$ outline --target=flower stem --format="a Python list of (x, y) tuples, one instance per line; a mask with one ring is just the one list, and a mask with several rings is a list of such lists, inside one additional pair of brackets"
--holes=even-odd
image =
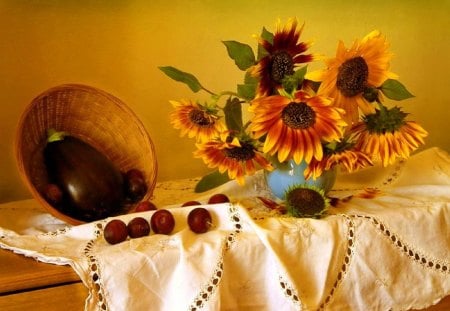
[(380, 100), (377, 99), (376, 101), (379, 107), (380, 115), (382, 117), (386, 116), (388, 112), (388, 109), (382, 104)]
[(200, 87), (206, 92), (213, 96), (217, 96), (217, 94), (209, 90), (202, 86)]

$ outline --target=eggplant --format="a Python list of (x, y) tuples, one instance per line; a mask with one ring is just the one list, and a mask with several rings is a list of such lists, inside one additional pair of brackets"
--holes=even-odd
[(63, 193), (63, 204), (57, 207), (65, 214), (79, 220), (89, 222), (105, 218), (120, 213), (124, 202), (124, 182), (122, 174), (118, 168), (103, 154), (86, 142), (66, 133), (50, 130), (44, 152), (44, 160), (50, 182), (54, 183), (59, 186)]

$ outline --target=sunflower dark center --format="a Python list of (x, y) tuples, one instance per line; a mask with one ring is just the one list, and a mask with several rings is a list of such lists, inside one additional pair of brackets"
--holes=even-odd
[(296, 129), (306, 129), (312, 126), (315, 122), (315, 113), (313, 109), (305, 103), (301, 103), (291, 102), (283, 109), (281, 114), (281, 118), (286, 125), (291, 128)]
[(272, 55), (271, 72), (271, 79), (277, 83), (281, 83), (284, 77), (288, 75), (292, 75), (294, 72), (294, 62), (290, 54), (284, 51), (278, 51)]
[(241, 147), (235, 147), (224, 149), (225, 156), (228, 158), (231, 158), (238, 161), (245, 161), (253, 159), (255, 155), (254, 147), (250, 144), (246, 143), (241, 143)]
[(398, 107), (394, 107), (390, 109), (383, 108), (385, 110), (377, 110), (376, 113), (367, 115), (364, 117), (364, 121), (366, 124), (367, 129), (370, 133), (374, 133), (383, 134), (387, 132), (391, 132), (392, 133), (400, 129), (405, 123), (405, 119), (408, 114), (404, 112)]
[(290, 207), (294, 209), (298, 214), (309, 215), (313, 215), (321, 212), (325, 207), (325, 201), (322, 195), (318, 192), (312, 189), (306, 188), (296, 188), (287, 193), (286, 200)]
[(208, 127), (212, 125), (214, 123), (213, 122), (209, 116), (203, 111), (202, 110), (194, 109), (189, 112), (189, 118), (191, 121), (193, 123), (200, 127)]
[(341, 64), (342, 65), (338, 68), (338, 72), (336, 84), (337, 89), (346, 97), (352, 97), (359, 94), (363, 92), (367, 85), (367, 81), (369, 72), (367, 64), (363, 57), (358, 56), (350, 59)]

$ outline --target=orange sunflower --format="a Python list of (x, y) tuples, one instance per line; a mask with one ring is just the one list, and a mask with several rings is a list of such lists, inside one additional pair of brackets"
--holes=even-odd
[(280, 24), (277, 25), (277, 30), (273, 37), (273, 42), (262, 38), (260, 40), (260, 44), (267, 54), (259, 60), (257, 64), (250, 69), (251, 74), (259, 79), (256, 97), (268, 96), (276, 93), (275, 91), (282, 86), (282, 82), (285, 77), (293, 74), (295, 67), (302, 63), (310, 62), (314, 58), (312, 54), (305, 54), (311, 43), (300, 42), (300, 36), (303, 30), (304, 25), (299, 27), (296, 19), (291, 19), (282, 30)]
[(333, 151), (325, 154), (322, 160), (320, 161), (313, 159), (306, 169), (304, 173), (305, 178), (308, 179), (312, 177), (315, 179), (322, 175), (323, 171), (329, 170), (335, 166), (341, 164), (344, 169), (348, 172), (352, 172), (363, 168), (369, 166), (373, 165), (371, 158), (366, 154), (360, 151), (353, 148)]
[(202, 143), (196, 145), (198, 149), (194, 152), (194, 156), (198, 158), (202, 158), (209, 168), (217, 168), (221, 174), (228, 170), (229, 179), (236, 179), (242, 186), (245, 182), (245, 176), (254, 174), (256, 170), (255, 162), (263, 168), (267, 170), (271, 170), (272, 166), (263, 155), (255, 147), (256, 141), (240, 140), (236, 137), (230, 136), (228, 132), (223, 132), (219, 139)]
[(288, 159), (293, 159), (298, 164), (304, 159), (308, 164), (314, 158), (319, 161), (323, 158), (322, 140), (326, 141), (339, 140), (342, 134), (342, 127), (346, 125), (341, 116), (342, 110), (331, 105), (331, 100), (321, 96), (311, 96), (303, 91), (299, 91), (295, 93), (293, 98), (277, 95), (259, 98), (255, 99), (251, 104), (250, 109), (254, 114), (249, 130), (252, 131), (255, 138), (265, 137), (263, 152), (272, 155), (277, 153), (279, 162), (282, 162)]
[(411, 152), (417, 149), (420, 145), (424, 144), (424, 138), (429, 134), (419, 124), (413, 121), (406, 121), (405, 118), (407, 114), (403, 112), (397, 106), (389, 110), (381, 105), (381, 110), (377, 110), (375, 114), (365, 116), (362, 121), (354, 126), (352, 130), (357, 140), (355, 147), (375, 158), (379, 157), (384, 167), (394, 163), (397, 157), (408, 158)]
[(335, 58), (325, 60), (327, 69), (308, 73), (305, 78), (315, 81), (322, 81), (317, 93), (334, 98), (335, 105), (342, 108), (346, 111), (345, 120), (350, 124), (359, 121), (359, 109), (365, 114), (375, 113), (375, 107), (366, 100), (363, 93), (380, 86), (388, 79), (396, 79), (398, 76), (389, 71), (390, 61), (392, 53), (388, 52), (388, 44), (384, 36), (381, 35), (379, 31), (373, 31), (366, 36), (361, 40), (356, 40), (350, 49), (346, 49), (342, 41), (339, 42)]
[(217, 110), (200, 105), (197, 102), (183, 100), (181, 101), (170, 101), (175, 109), (170, 116), (172, 126), (181, 131), (180, 135), (183, 136), (188, 135), (189, 138), (197, 137), (197, 141), (206, 141), (214, 138), (227, 129), (217, 114)]

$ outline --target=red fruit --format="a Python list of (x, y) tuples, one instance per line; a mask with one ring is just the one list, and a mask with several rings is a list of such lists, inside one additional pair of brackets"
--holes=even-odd
[(128, 235), (127, 225), (121, 220), (117, 219), (114, 219), (107, 223), (104, 229), (104, 237), (106, 241), (110, 244), (116, 244), (125, 241)]
[(184, 203), (180, 206), (183, 207), (190, 206), (201, 205), (201, 203), (197, 201), (188, 201)]
[(155, 233), (160, 234), (170, 234), (172, 231), (175, 225), (175, 220), (171, 212), (167, 210), (163, 209), (160, 209), (155, 212), (152, 216), (150, 221), (151, 227), (151, 228)]
[(225, 203), (230, 202), (230, 199), (224, 194), (219, 193), (211, 196), (208, 201), (208, 204), (212, 204)]
[(142, 172), (136, 169), (131, 169), (124, 174), (124, 180), (125, 194), (127, 198), (133, 202), (137, 202), (143, 198), (147, 192), (148, 187), (147, 186), (144, 175)]
[(155, 210), (157, 209), (156, 205), (150, 201), (143, 201), (138, 203), (135, 209), (135, 212), (141, 212)]
[(211, 215), (207, 209), (200, 207), (198, 208), (194, 208), (188, 215), (188, 224), (191, 230), (196, 233), (204, 233), (208, 231), (211, 227), (212, 225), (212, 219)]
[(145, 179), (144, 175), (141, 170), (135, 169), (130, 169), (125, 173), (125, 177), (128, 179), (133, 178), (138, 178), (146, 180)]
[(51, 183), (46, 186), (44, 190), (44, 196), (47, 201), (51, 204), (57, 205), (58, 204), (62, 202), (63, 194), (59, 186)]
[(150, 233), (150, 226), (147, 220), (141, 217), (138, 217), (134, 218), (129, 222), (127, 226), (128, 234), (131, 238), (137, 238), (149, 235)]

